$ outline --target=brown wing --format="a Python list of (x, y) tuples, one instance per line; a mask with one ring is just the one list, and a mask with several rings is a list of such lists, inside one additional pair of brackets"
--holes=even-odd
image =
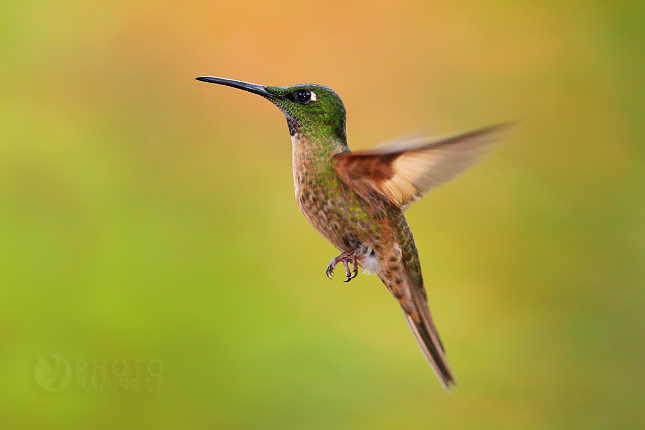
[(402, 210), (434, 188), (450, 180), (480, 160), (509, 124), (503, 124), (436, 141), (425, 139), (406, 140), (394, 145), (338, 155), (335, 159), (335, 168), (340, 178), (359, 195), (378, 207), (389, 202)]

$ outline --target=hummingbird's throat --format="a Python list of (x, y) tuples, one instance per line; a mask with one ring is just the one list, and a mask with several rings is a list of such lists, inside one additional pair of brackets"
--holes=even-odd
[(286, 116), (287, 124), (288, 124), (289, 132), (292, 137), (296, 135), (299, 132), (300, 126), (296, 120), (288, 116)]

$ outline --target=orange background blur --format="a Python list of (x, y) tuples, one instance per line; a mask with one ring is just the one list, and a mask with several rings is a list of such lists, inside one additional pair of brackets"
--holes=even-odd
[[(346, 2), (109, 2), (4, 0), (0, 28), (0, 424), (5, 429), (268, 429), (572, 429), (632, 429), (645, 427), (645, 149), (645, 9), (642, 2), (432, 2), (410, 1)], [(337, 252), (308, 225), (296, 207), (292, 188), (290, 142), (285, 120), (277, 109), (255, 95), (193, 80), (199, 75), (214, 75), (273, 86), (310, 82), (332, 86), (342, 97), (348, 112), (347, 132), (350, 148), (364, 148), (422, 130), (437, 134), (461, 132), (509, 120), (522, 122), (486, 161), (410, 208), (406, 213), (418, 245), (432, 309), (459, 385), (452, 394), (445, 393), (421, 355), (397, 305), (377, 278), (361, 275), (349, 284), (325, 278), (324, 269)]]

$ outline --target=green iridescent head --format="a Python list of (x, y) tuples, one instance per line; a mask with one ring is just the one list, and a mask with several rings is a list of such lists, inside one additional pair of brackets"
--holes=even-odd
[(286, 117), (291, 135), (313, 136), (336, 139), (346, 144), (345, 120), (346, 115), (344, 106), (339, 96), (330, 88), (316, 84), (302, 84), (284, 87), (266, 86), (222, 78), (205, 76), (196, 78), (197, 80), (229, 86), (260, 95), (270, 101), (278, 107)]

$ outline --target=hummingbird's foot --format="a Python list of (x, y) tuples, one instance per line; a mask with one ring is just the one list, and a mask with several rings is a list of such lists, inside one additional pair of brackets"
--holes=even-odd
[[(356, 255), (355, 251), (346, 251), (341, 254), (333, 259), (330, 264), (326, 269), (326, 273), (329, 279), (332, 279), (332, 275), (336, 265), (342, 262), (344, 266), (346, 274), (346, 280), (343, 282), (348, 282), (352, 279), (356, 277), (358, 273), (358, 266), (356, 260)], [(348, 264), (352, 264), (352, 269), (351, 271)]]

